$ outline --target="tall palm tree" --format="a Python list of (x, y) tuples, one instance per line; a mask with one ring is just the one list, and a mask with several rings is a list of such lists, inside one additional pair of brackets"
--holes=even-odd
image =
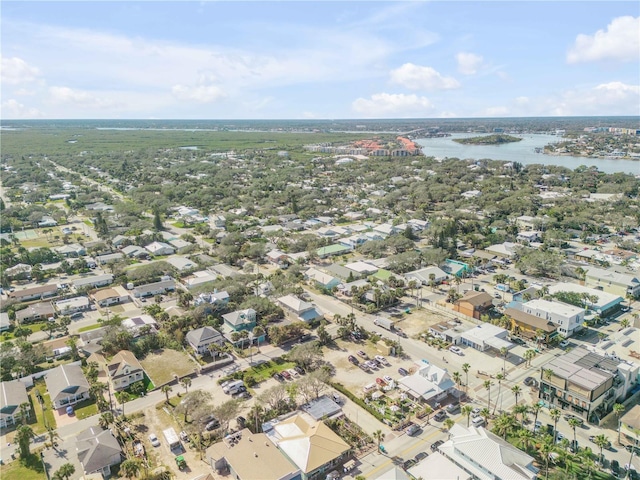
[(190, 377), (185, 377), (180, 380), (181, 385), (185, 388), (185, 394), (188, 393), (188, 389), (190, 385), (191, 387), (192, 381)]
[(31, 406), (29, 402), (24, 402), (19, 405), (20, 416), (23, 425), (26, 425), (29, 415), (30, 409), (31, 411)]
[(449, 418), (446, 418), (443, 423), (443, 425), (448, 432), (451, 428), (452, 428), (455, 423), (453, 419)]
[(128, 459), (123, 461), (120, 467), (120, 473), (127, 478), (131, 479), (136, 476), (139, 472), (141, 467), (140, 465), (140, 461), (136, 459)]
[(518, 403), (518, 397), (521, 395), (522, 391), (521, 387), (518, 385), (514, 385), (511, 389), (511, 391), (513, 394), (515, 398), (515, 404), (517, 407)]
[(30, 454), (30, 442), (35, 436), (34, 432), (28, 425), (23, 425), (18, 427), (14, 436), (14, 442), (18, 444), (21, 459), (27, 459)]
[(503, 359), (503, 366), (502, 370), (505, 377), (506, 377), (506, 359), (508, 355), (509, 350), (505, 347), (501, 347), (500, 350), (500, 354)]
[(484, 408), (480, 411), (480, 415), (485, 421), (485, 426), (488, 426), (488, 420), (491, 414), (490, 415), (490, 411), (488, 408)]
[(125, 411), (125, 404), (129, 401), (131, 400), (131, 396), (127, 391), (122, 391), (118, 393), (118, 399), (122, 407), (122, 414), (123, 418), (126, 418)]
[(172, 392), (172, 388), (170, 385), (166, 384), (161, 387), (161, 392), (165, 394), (166, 398), (166, 403), (169, 403), (169, 393)]
[(49, 440), (55, 451), (56, 447), (55, 439), (60, 437), (56, 430), (52, 427), (48, 425), (47, 431), (48, 437), (49, 435)]
[(541, 412), (542, 406), (538, 403), (531, 405), (531, 407), (529, 407), (529, 411), (534, 414), (534, 429), (537, 422), (537, 420), (540, 410)]
[(550, 454), (554, 451), (555, 445), (549, 441), (541, 441), (537, 446), (538, 452), (545, 464), (545, 479), (548, 479), (549, 469)]
[(59, 469), (56, 472), (59, 476), (66, 480), (67, 480), (75, 473), (76, 469), (74, 465), (70, 463), (66, 463), (62, 465), (61, 465)]
[[(501, 385), (503, 378), (504, 380), (504, 375), (501, 373), (500, 373), (496, 375), (496, 379), (498, 380), (498, 388), (499, 386), (498, 393), (498, 399), (501, 399)], [(495, 412), (498, 404), (498, 400), (496, 400), (494, 407), (493, 413), (495, 416)]]
[(561, 415), (561, 411), (559, 409), (555, 408), (550, 410), (549, 415), (552, 419), (554, 421), (553, 440), (555, 442), (557, 438), (557, 424), (559, 419)]
[(110, 425), (114, 423), (114, 417), (113, 413), (109, 412), (105, 412), (103, 413), (102, 413), (98, 421), (99, 422), (99, 426), (103, 428), (104, 429), (108, 429)]
[(461, 374), (457, 371), (455, 372), (453, 372), (452, 377), (453, 380), (458, 387), (460, 386), (461, 380)]
[(487, 390), (488, 394), (488, 401), (487, 408), (490, 409), (491, 407), (491, 397), (490, 397), (492, 382), (489, 380), (485, 380), (483, 384), (484, 388)]
[(525, 351), (524, 356), (527, 365), (525, 366), (530, 366), (531, 364), (532, 359), (536, 356), (536, 354), (535, 350), (531, 349), (529, 349)]
[(499, 417), (494, 420), (494, 429), (497, 434), (501, 436), (506, 440), (507, 435), (512, 431), (515, 425), (515, 420), (512, 415), (507, 412), (502, 412)]
[(522, 428), (517, 431), (517, 443), (522, 446), (527, 454), (533, 442), (533, 433), (529, 430), (525, 428)]
[(613, 407), (613, 411), (615, 415), (617, 420), (617, 424), (618, 436), (617, 443), (620, 444), (620, 427), (619, 420), (622, 414), (624, 413), (625, 409), (624, 405), (619, 403), (615, 403)]
[(379, 430), (374, 431), (372, 435), (373, 439), (376, 441), (377, 445), (377, 450), (379, 453), (380, 449), (380, 445), (382, 441), (383, 441), (385, 436), (382, 431), (383, 430), (377, 429)]
[(600, 465), (602, 465), (603, 461), (603, 449), (609, 446), (610, 442), (608, 438), (603, 434), (599, 434), (593, 440), (595, 445), (599, 447), (600, 451), (599, 460), (600, 458)]
[(518, 404), (513, 407), (513, 412), (516, 417), (516, 419), (519, 414), (522, 423), (525, 423), (527, 419), (527, 414), (529, 411), (529, 407), (525, 404)]
[(468, 393), (469, 380), (468, 377), (468, 373), (471, 367), (469, 363), (464, 363), (461, 367), (466, 376), (465, 383), (465, 389)]
[(467, 427), (469, 427), (470, 421), (470, 416), (472, 412), (473, 408), (471, 405), (464, 405), (461, 410), (461, 413), (462, 415), (467, 417)]
[(577, 443), (576, 435), (576, 431), (577, 427), (581, 425), (583, 423), (578, 419), (573, 417), (568, 420), (568, 425), (572, 428), (573, 432), (574, 439), (574, 443)]

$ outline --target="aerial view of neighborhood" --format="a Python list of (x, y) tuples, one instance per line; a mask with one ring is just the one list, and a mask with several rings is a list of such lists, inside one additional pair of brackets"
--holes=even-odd
[[(640, 139), (635, 118), (497, 119), (436, 121), (270, 122), (17, 121), (3, 123), (2, 144), (0, 385), (3, 478), (55, 478), (306, 479), (434, 479), (636, 478), (640, 432), (640, 274), (640, 244), (637, 161)], [(615, 168), (631, 172), (604, 173), (595, 166), (562, 167), (567, 157), (529, 151), (536, 163), (431, 156), (429, 141), (449, 142), (463, 133), (468, 138), (485, 138), (476, 148), (492, 148), (496, 136), (539, 137), (539, 145), (582, 145), (582, 153), (604, 149), (628, 152)], [(593, 131), (593, 123), (612, 125)]]

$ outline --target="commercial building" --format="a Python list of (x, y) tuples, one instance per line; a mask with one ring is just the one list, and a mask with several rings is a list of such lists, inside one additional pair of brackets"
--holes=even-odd
[(527, 314), (541, 318), (546, 321), (550, 321), (557, 325), (558, 332), (565, 337), (569, 337), (583, 328), (582, 326), (585, 316), (585, 309), (557, 301), (550, 301), (542, 299), (534, 299), (520, 305), (521, 310)]
[(636, 276), (628, 274), (619, 273), (614, 271), (591, 267), (587, 271), (585, 277), (585, 286), (603, 290), (603, 291), (623, 297), (631, 296), (636, 297), (640, 296), (640, 279)]
[(587, 306), (601, 316), (605, 316), (617, 311), (624, 300), (625, 299), (621, 296), (600, 290), (572, 283), (560, 283), (549, 287), (549, 293), (552, 295), (561, 292), (567, 292), (576, 293), (584, 297)]
[(471, 347), (482, 352), (490, 348), (497, 350), (504, 348), (510, 349), (515, 345), (506, 339), (509, 334), (508, 330), (489, 323), (483, 323), (460, 334), (460, 343)]

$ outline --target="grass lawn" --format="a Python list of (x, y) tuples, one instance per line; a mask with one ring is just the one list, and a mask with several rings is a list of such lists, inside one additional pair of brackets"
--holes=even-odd
[[(41, 322), (37, 323), (24, 325), (23, 326), (28, 329), (33, 333), (44, 330), (47, 325), (47, 322)], [(4, 332), (2, 335), (2, 341), (7, 341), (15, 339), (13, 332)]]
[[(29, 394), (35, 417), (36, 422), (30, 425), (35, 434), (41, 434), (47, 432), (46, 425), (56, 428), (56, 423), (49, 395), (46, 390), (46, 386), (43, 380), (36, 382), (34, 387)], [(44, 411), (37, 398), (35, 392), (37, 389), (43, 397), (45, 410)]]
[(278, 372), (295, 367), (297, 363), (293, 362), (276, 363), (272, 361), (271, 361), (258, 365), (257, 365), (246, 371), (251, 374), (252, 374), (258, 383), (262, 381), (270, 378), (274, 373)]
[(165, 349), (155, 353), (150, 353), (140, 362), (147, 373), (151, 381), (156, 385), (162, 385), (172, 380), (176, 376), (181, 377), (195, 372), (196, 365), (182, 352), (169, 349)]
[(18, 460), (13, 461), (7, 465), (0, 466), (0, 478), (6, 479), (35, 480), (41, 480), (45, 477), (43, 465), (38, 455), (33, 453), (24, 464)]
[(102, 327), (102, 324), (98, 323), (91, 325), (80, 328), (78, 331), (80, 333), (96, 329)]
[(83, 419), (97, 414), (98, 410), (97, 405), (94, 400), (86, 400), (75, 405), (74, 406), (75, 415), (79, 419)]

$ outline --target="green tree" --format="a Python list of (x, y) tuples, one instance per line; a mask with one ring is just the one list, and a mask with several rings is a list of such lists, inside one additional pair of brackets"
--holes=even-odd
[(156, 208), (153, 213), (154, 217), (153, 218), (153, 226), (154, 230), (159, 231), (160, 231), (164, 228), (161, 216), (160, 209)]
[(602, 465), (604, 460), (603, 453), (603, 449), (609, 446), (610, 442), (608, 438), (604, 434), (600, 434), (596, 436), (595, 437), (593, 441), (595, 445), (599, 447), (600, 451), (599, 460), (600, 465)]
[(128, 459), (123, 461), (120, 467), (120, 474), (129, 479), (134, 478), (139, 473), (141, 469), (141, 465), (139, 459)]
[(443, 423), (443, 425), (448, 432), (451, 428), (452, 428), (455, 423), (451, 418), (446, 418)]
[(549, 411), (549, 415), (554, 422), (553, 439), (554, 443), (556, 441), (557, 437), (557, 425), (558, 421), (561, 416), (561, 412), (559, 409), (555, 408)]
[(380, 445), (381, 443), (384, 439), (384, 435), (382, 431), (383, 430), (377, 429), (379, 430), (374, 431), (372, 435), (373, 439), (376, 441), (377, 445), (377, 450), (379, 453), (380, 449)]
[(18, 427), (14, 436), (14, 440), (18, 445), (21, 459), (27, 459), (30, 454), (30, 442), (35, 436), (34, 432), (28, 425), (23, 425)]
[(522, 392), (522, 390), (520, 386), (518, 385), (514, 385), (511, 389), (511, 391), (513, 394), (515, 398), (515, 403), (517, 407), (518, 404), (518, 399)]
[(573, 418), (569, 418), (568, 423), (571, 428), (572, 428), (573, 432), (574, 439), (574, 443), (577, 443), (576, 435), (576, 431), (577, 427), (581, 425), (582, 423), (579, 419), (572, 417)]
[(54, 473), (54, 476), (57, 475), (62, 478), (66, 480), (67, 480), (74, 474), (76, 470), (74, 465), (70, 463), (66, 463), (62, 465), (61, 465), (59, 469)]
[(469, 381), (468, 374), (470, 370), (471, 367), (469, 363), (464, 363), (461, 368), (465, 374), (466, 378), (465, 379), (465, 391), (468, 392)]
[(164, 393), (166, 397), (166, 403), (169, 403), (169, 393), (171, 393), (173, 389), (172, 388), (170, 385), (166, 384), (161, 387), (162, 394), (163, 393)]
[(490, 412), (491, 404), (491, 386), (494, 384), (489, 380), (485, 380), (483, 384), (484, 387), (487, 391), (488, 395), (487, 404), (487, 408)]
[(615, 415), (617, 422), (618, 438), (617, 443), (620, 444), (620, 417), (621, 417), (625, 410), (624, 404), (616, 403), (613, 406), (613, 411)]
[(470, 421), (470, 416), (472, 412), (473, 408), (472, 406), (467, 404), (468, 405), (464, 405), (461, 410), (461, 414), (467, 418), (467, 427), (469, 427)]
[(180, 380), (180, 384), (185, 388), (185, 394), (189, 393), (188, 392), (188, 388), (191, 386), (192, 382), (191, 378), (189, 377), (185, 377)]

